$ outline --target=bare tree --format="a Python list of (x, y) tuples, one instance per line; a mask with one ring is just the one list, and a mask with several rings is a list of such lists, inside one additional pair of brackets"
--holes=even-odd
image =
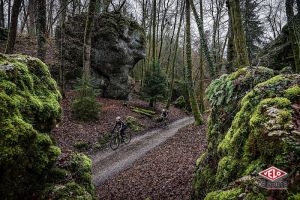
[(228, 4), (229, 6), (229, 17), (231, 18), (233, 35), (234, 35), (234, 43), (236, 55), (236, 64), (240, 67), (248, 66), (250, 65), (246, 43), (246, 39), (245, 35), (241, 16), (240, 5), (240, 1), (238, 0), (229, 0)]
[(83, 78), (86, 80), (90, 80), (91, 72), (91, 59), (91, 44), (92, 28), (94, 23), (94, 19), (96, 10), (97, 0), (90, 0), (87, 17), (85, 28), (84, 37), (83, 57)]
[(7, 43), (5, 53), (9, 54), (12, 53), (13, 53), (17, 34), (18, 21), (18, 17), (20, 12), (21, 5), (23, 0), (15, 0), (13, 4), (12, 11), (11, 19), (11, 23), (9, 27), (9, 34)]
[(47, 22), (46, 15), (46, 0), (40, 0), (36, 2), (36, 9), (37, 7), (36, 15), (36, 25), (37, 43), (37, 57), (44, 61), (46, 56), (46, 37), (47, 27), (46, 20)]
[(189, 99), (192, 110), (195, 120), (195, 124), (197, 125), (201, 125), (203, 122), (202, 116), (200, 112), (198, 104), (196, 100), (193, 82), (192, 75), (192, 60), (191, 53), (192, 55), (191, 46), (191, 35), (190, 24), (191, 26), (190, 19), (190, 0), (186, 0), (186, 7), (185, 11), (186, 15), (186, 57), (187, 63), (186, 72), (187, 86), (189, 95)]
[(5, 24), (4, 9), (4, 0), (0, 0), (0, 27), (2, 27), (3, 28)]

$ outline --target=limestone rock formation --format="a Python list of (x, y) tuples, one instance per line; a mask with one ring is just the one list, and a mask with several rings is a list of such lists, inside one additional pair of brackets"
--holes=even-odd
[(275, 194), (278, 199), (286, 199), (292, 195), (300, 192), (296, 186), (297, 184), (293, 178), (297, 176), (298, 170), (297, 165), (300, 161), (300, 127), (299, 123), (300, 97), (300, 75), (296, 74), (290, 74), (276, 75), (273, 70), (261, 67), (250, 67), (241, 69), (229, 75), (224, 75), (219, 79), (212, 82), (207, 91), (207, 95), (212, 106), (212, 111), (209, 119), (208, 138), (208, 149), (197, 161), (197, 168), (193, 183), (194, 191), (193, 199), (264, 199), (271, 194), (266, 190), (258, 187), (256, 183), (257, 173), (273, 165), (289, 173), (290, 177), (290, 183), (295, 183), (289, 185), (289, 193), (282, 191)]
[[(102, 96), (117, 99), (127, 99), (130, 93), (133, 88), (132, 83), (133, 81), (130, 74), (134, 66), (137, 62), (145, 57), (145, 34), (143, 29), (134, 21), (117, 13), (103, 13), (95, 18), (94, 28), (92, 32), (92, 44), (91, 65), (93, 72), (93, 77), (97, 88), (101, 89)], [(82, 56), (84, 28), (86, 18), (83, 14), (78, 16), (72, 17), (66, 22), (65, 29), (66, 29), (64, 38), (62, 41), (59, 27), (56, 32), (57, 42), (58, 49), (62, 46), (64, 50), (63, 57), (67, 62), (67, 78), (72, 79), (80, 77), (82, 66)]]
[[(291, 67), (294, 69), (295, 65), (294, 61), (295, 62), (291, 43), (289, 33), (289, 24), (288, 24), (283, 27), (282, 31), (278, 37), (271, 42), (265, 46), (259, 55), (259, 60), (255, 61), (257, 62), (261, 65), (268, 67), (275, 70), (280, 70), (285, 67)], [(300, 26), (300, 22), (299, 17), (295, 17), (295, 19), (293, 22), (295, 25), (290, 27), (298, 27)]]
[[(19, 55), (8, 55), (0, 54), (0, 172), (0, 196), (4, 199), (39, 199), (68, 199), (67, 196), (71, 199), (93, 199), (94, 189), (91, 182), (91, 160), (84, 155), (70, 154), (70, 158), (62, 165), (58, 165), (58, 158), (61, 153), (60, 149), (55, 145), (48, 134), (60, 119), (61, 113), (61, 109), (59, 103), (61, 96), (58, 90), (55, 82), (51, 77), (47, 66), (41, 60), (29, 56)], [(43, 195), (38, 193), (44, 190)], [(58, 196), (62, 198), (53, 198)], [(70, 189), (72, 194), (70, 197)], [(41, 198), (37, 198), (40, 194)]]
[[(59, 119), (61, 110), (58, 101), (60, 98), (60, 94), (57, 89), (54, 81), (50, 76), (47, 66), (38, 59), (26, 56), (16, 55), (6, 55), (0, 54), (0, 131), (1, 135), (0, 140), (0, 167), (1, 171), (0, 190), (0, 196), (12, 199), (18, 195), (25, 194), (35, 187), (38, 182), (43, 182), (44, 175), (54, 162), (60, 153), (60, 149), (53, 144), (49, 136), (43, 133), (50, 131)], [(40, 180), (36, 179), (40, 176)]]

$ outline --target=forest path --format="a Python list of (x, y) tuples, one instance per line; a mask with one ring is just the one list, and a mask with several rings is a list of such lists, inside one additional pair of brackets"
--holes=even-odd
[(118, 149), (114, 151), (109, 148), (102, 151), (96, 153), (92, 155), (93, 165), (93, 183), (97, 186), (116, 175), (122, 171), (128, 168), (137, 160), (142, 157), (148, 152), (158, 146), (164, 142), (169, 138), (173, 137), (178, 131), (180, 129), (194, 122), (194, 118), (190, 117), (187, 117), (176, 121), (168, 125), (168, 127), (154, 130), (142, 135), (133, 138), (131, 142), (127, 145), (121, 145)]

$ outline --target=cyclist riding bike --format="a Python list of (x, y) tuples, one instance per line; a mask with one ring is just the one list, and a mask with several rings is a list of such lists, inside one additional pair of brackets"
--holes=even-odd
[(161, 115), (162, 123), (163, 121), (165, 127), (167, 125), (168, 111), (166, 109), (163, 109)]
[(120, 133), (122, 139), (122, 142), (124, 142), (124, 140), (125, 130), (127, 129), (127, 125), (120, 119), (122, 118), (118, 116), (117, 118), (116, 116), (116, 120), (115, 125), (112, 131), (113, 134), (117, 128), (119, 128), (117, 129), (121, 132)]

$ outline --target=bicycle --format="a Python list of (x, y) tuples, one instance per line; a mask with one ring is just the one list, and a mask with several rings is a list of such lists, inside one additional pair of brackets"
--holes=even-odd
[(161, 117), (163, 116), (159, 117), (157, 121), (160, 128), (166, 128), (167, 127), (169, 122), (167, 117)]
[(129, 130), (127, 128), (124, 132), (123, 139), (122, 137), (119, 129), (117, 132), (113, 132), (111, 135), (110, 146), (112, 150), (114, 150), (118, 149), (118, 148), (121, 143), (125, 143), (126, 145), (130, 143), (131, 139), (131, 133), (127, 131)]

